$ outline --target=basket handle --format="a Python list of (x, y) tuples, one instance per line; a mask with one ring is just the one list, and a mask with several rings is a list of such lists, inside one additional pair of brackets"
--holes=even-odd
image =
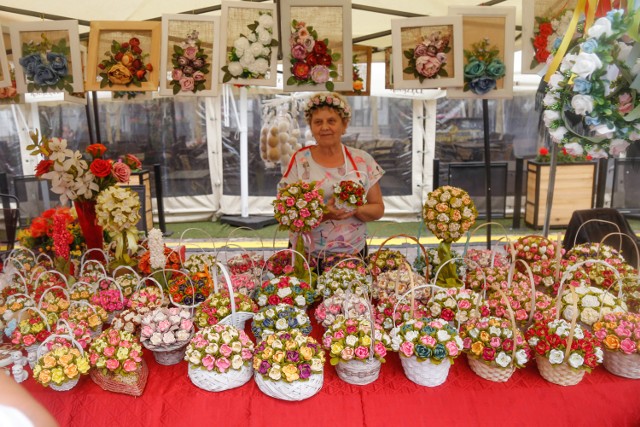
[[(434, 289), (438, 291), (442, 290), (446, 290), (446, 289), (433, 284), (427, 283), (429, 284), (420, 285), (410, 290), (399, 296), (396, 303), (395, 303), (392, 315), (393, 327), (396, 328), (395, 320), (395, 316), (397, 309), (398, 305), (410, 294), (415, 291), (422, 289), (430, 288)], [(413, 309), (411, 312), (411, 317), (413, 317)]]
[(512, 257), (515, 257), (515, 248), (513, 243), (510, 239), (509, 235), (503, 225), (497, 222), (486, 222), (479, 225), (472, 230), (468, 231), (463, 252), (463, 257), (467, 253), (469, 246), (471, 238), (475, 232), (483, 228), (491, 225), (495, 225), (499, 227), (502, 231), (504, 233), (503, 237), (505, 238), (507, 243), (509, 247), (509, 252)]
[(508, 276), (508, 287), (511, 288), (512, 283), (515, 272), (515, 267), (517, 262), (521, 262), (524, 266), (529, 278), (531, 286), (531, 306), (530, 311), (529, 318), (527, 322), (527, 328), (532, 322), (535, 314), (536, 306), (536, 293), (535, 282), (532, 271), (529, 265), (525, 261), (520, 259), (516, 259), (511, 265), (509, 269)]
[[(398, 235), (391, 236), (384, 240), (379, 247), (377, 251), (381, 251), (386, 243), (395, 238), (403, 237), (410, 240), (413, 240), (418, 246), (420, 248), (425, 259), (425, 262), (428, 267), (429, 264), (429, 257), (425, 248), (416, 237), (405, 234), (396, 234)], [(429, 282), (429, 269), (427, 268), (425, 272), (425, 279)], [(410, 271), (411, 269), (410, 265), (409, 267)]]
[(96, 309), (95, 306), (85, 301), (72, 301), (70, 305), (70, 306), (73, 305), (88, 306), (96, 315), (98, 314)]
[[(84, 351), (78, 341), (74, 339), (71, 335), (63, 334), (51, 334), (38, 346), (37, 353), (37, 358), (40, 358), (49, 351), (47, 348), (47, 344), (51, 341), (57, 338), (68, 339), (80, 352), (81, 356), (84, 356)], [(46, 349), (47, 351), (42, 350)]]
[[(201, 303), (195, 304), (195, 287), (191, 279), (188, 274), (181, 270), (167, 269), (162, 270), (165, 280), (165, 282), (168, 283), (166, 272), (169, 272), (185, 276), (187, 282), (191, 287), (193, 291), (194, 299), (193, 297), (192, 305), (186, 305), (175, 302), (172, 297), (170, 292), (169, 295), (169, 299), (173, 305), (183, 308), (190, 309), (192, 316), (195, 309)], [(159, 286), (161, 285), (154, 279), (152, 280)]]
[(297, 255), (303, 259), (307, 269), (308, 275), (310, 282), (312, 275), (310, 265), (304, 255), (294, 249), (290, 248), (287, 248), (276, 251), (267, 258), (264, 263), (261, 270), (260, 278), (264, 277), (264, 271), (267, 265), (269, 260), (277, 254), (284, 252), (291, 252), (292, 257), (292, 261), (294, 261), (294, 257)]
[[(200, 228), (195, 227), (191, 227), (184, 230), (181, 234), (179, 240), (178, 246), (183, 246), (184, 244), (184, 238), (187, 233), (191, 231), (197, 231), (207, 236), (213, 245), (215, 249), (215, 245), (213, 237), (207, 232), (204, 230)], [(200, 248), (204, 253), (204, 249), (200, 247)], [(217, 257), (217, 249), (214, 253), (215, 253)]]
[(147, 287), (146, 281), (149, 280), (156, 286), (159, 288), (161, 294), (161, 298), (164, 302), (164, 297), (165, 297), (162, 285), (155, 279), (150, 275), (146, 277), (139, 280), (137, 285), (135, 289), (135, 291), (139, 291), (142, 287), (142, 285), (146, 285), (144, 286)]
[(263, 240), (256, 231), (256, 230), (250, 228), (246, 226), (238, 226), (240, 227), (236, 227), (230, 231), (225, 242), (225, 247), (229, 242), (229, 241), (238, 230), (248, 231), (252, 233), (260, 242), (262, 252), (264, 257), (264, 244)]
[(82, 285), (87, 285), (93, 291), (94, 286), (90, 283), (85, 281), (77, 281), (70, 286), (69, 290), (69, 294), (70, 294)]
[[(111, 275), (114, 279), (119, 276), (116, 274), (121, 270), (127, 270), (132, 274), (133, 274), (139, 282), (140, 278), (140, 277), (138, 273), (131, 267), (127, 265), (120, 265), (113, 270)], [(123, 273), (126, 274), (128, 273)]]
[(342, 246), (350, 248), (352, 251), (351, 256), (360, 258), (358, 254), (359, 253), (353, 245), (347, 242), (334, 240), (329, 242), (326, 246), (319, 251), (316, 260), (316, 265), (320, 265), (320, 261), (323, 260), (327, 250), (328, 249), (335, 246)]
[[(99, 280), (105, 280), (109, 282), (111, 282), (110, 283), (107, 289), (111, 289), (113, 285), (113, 287), (119, 292), (121, 303), (122, 301), (123, 307), (125, 302), (124, 297), (121, 286), (112, 278), (108, 276), (106, 276)], [(95, 288), (96, 293), (98, 291), (97, 287), (99, 286), (99, 283), (96, 283)]]
[(17, 319), (19, 324), (22, 319), (23, 314), (29, 310), (31, 310), (35, 312), (41, 317), (44, 322), (45, 326), (50, 333), (51, 329), (49, 324), (47, 316), (38, 308), (36, 307), (23, 307), (18, 313)]
[(599, 252), (607, 238), (614, 235), (618, 235), (620, 239), (620, 247), (619, 251), (621, 252), (622, 242), (622, 237), (626, 237), (627, 239), (631, 241), (636, 253), (636, 264), (640, 269), (640, 249), (638, 245), (637, 241), (632, 238), (628, 234), (619, 232), (613, 232), (608, 234), (603, 237), (598, 248), (598, 252)]
[(35, 261), (36, 257), (35, 253), (31, 250), (27, 248), (19, 247), (21, 248), (15, 248), (10, 251), (7, 257), (4, 261), (3, 266), (6, 267), (9, 260), (16, 261), (20, 262), (16, 258), (15, 260), (15, 255), (20, 253), (23, 252), (27, 252), (30, 257)]
[(574, 237), (573, 246), (576, 246), (577, 242), (577, 239), (582, 228), (582, 227), (591, 222), (596, 222), (608, 224), (614, 226), (617, 230), (618, 233), (622, 233), (621, 232), (620, 228), (617, 223), (610, 221), (602, 219), (594, 218), (592, 218), (581, 223), (576, 232)]
[(41, 259), (43, 258), (51, 264), (48, 265), (53, 265), (53, 259), (47, 254), (43, 252), (37, 255), (35, 259), (36, 263), (38, 263), (42, 262)]
[(500, 288), (499, 286), (492, 285), (492, 289), (498, 292), (501, 298), (501, 299), (505, 301), (505, 305), (509, 314), (509, 319), (511, 323), (511, 327), (513, 335), (513, 339), (514, 343), (512, 351), (512, 361), (516, 361), (516, 353), (517, 347), (516, 342), (519, 331), (516, 326), (515, 316), (508, 297), (506, 295)]
[(432, 282), (434, 284), (436, 283), (440, 273), (442, 271), (443, 267), (450, 263), (452, 263), (458, 260), (462, 260), (464, 263), (464, 257), (454, 257), (447, 260), (439, 265), (435, 275), (434, 276)]
[[(231, 278), (227, 269), (223, 264), (216, 260), (216, 265), (222, 273), (225, 279), (228, 291), (229, 291), (232, 315), (235, 316), (236, 312), (235, 295), (232, 284)], [(214, 280), (214, 292), (217, 292), (217, 280)]]
[(65, 284), (65, 288), (68, 288), (68, 282), (66, 277), (60, 272), (56, 270), (46, 270), (38, 276), (35, 282), (35, 288), (37, 288), (41, 281), (44, 273), (54, 274), (60, 277), (64, 283)]
[(46, 295), (51, 291), (55, 289), (57, 289), (61, 290), (67, 299), (67, 300), (70, 304), (71, 299), (69, 294), (67, 290), (64, 288), (60, 286), (54, 286), (47, 288), (42, 294), (38, 302), (37, 307), (37, 308), (41, 310), (42, 308), (42, 304)]
[[(85, 258), (88, 254), (96, 252), (100, 253), (103, 257), (104, 260), (108, 265), (109, 261), (109, 257), (108, 253), (103, 250), (99, 248), (91, 248), (87, 250), (86, 250), (82, 256), (80, 262), (81, 265), (84, 265), (85, 261)], [(93, 260), (96, 261), (98, 260)]]

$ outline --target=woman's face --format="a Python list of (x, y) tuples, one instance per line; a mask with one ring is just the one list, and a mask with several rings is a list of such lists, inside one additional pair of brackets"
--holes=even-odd
[(310, 123), (311, 131), (313, 136), (319, 145), (326, 145), (339, 144), (341, 140), (341, 136), (346, 132), (347, 126), (347, 122), (342, 119), (336, 110), (330, 107), (321, 107), (312, 112)]

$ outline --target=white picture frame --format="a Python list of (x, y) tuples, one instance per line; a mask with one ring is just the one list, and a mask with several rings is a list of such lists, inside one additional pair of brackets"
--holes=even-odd
[[(209, 16), (182, 14), (163, 14), (162, 19), (162, 34), (160, 64), (159, 93), (163, 96), (171, 95), (176, 96), (216, 96), (219, 92), (218, 76), (220, 72), (219, 61), (220, 39), (220, 16)], [(198, 46), (191, 45), (196, 49), (196, 57), (191, 59), (179, 54), (175, 49), (187, 44), (188, 34), (181, 33), (181, 31), (191, 34), (192, 30), (198, 32)], [(174, 63), (181, 57), (190, 62), (185, 67), (191, 67), (198, 58), (205, 64), (202, 68), (196, 69), (194, 73), (188, 76), (181, 73), (184, 66)], [(180, 83), (184, 78), (194, 77), (199, 70), (204, 75), (204, 80), (194, 82), (193, 90), (185, 89), (189, 87), (190, 83), (184, 86)], [(180, 80), (172, 79), (174, 71), (182, 75)], [(205, 70), (204, 74), (200, 70)]]
[[(352, 38), (351, 19), (352, 15), (351, 2), (347, 0), (281, 0), (280, 18), (282, 59), (283, 67), (283, 90), (287, 92), (310, 91), (349, 91), (353, 90), (352, 73)], [(317, 40), (323, 41), (328, 39), (327, 51), (333, 55), (340, 54), (340, 59), (331, 59), (331, 64), (336, 66), (338, 77), (330, 77), (329, 82), (320, 82), (312, 77), (310, 71), (306, 80), (296, 76), (292, 68), (292, 62), (307, 62), (306, 59), (295, 60), (292, 53), (291, 37), (294, 33), (292, 25), (294, 19), (298, 22), (304, 22), (307, 28), (312, 27), (313, 31), (317, 33)], [(336, 32), (340, 35), (332, 39), (325, 35)], [(327, 73), (323, 71), (317, 75), (324, 80)], [(310, 65), (308, 71), (312, 70)]]
[[(487, 39), (491, 47), (499, 49), (498, 57), (505, 65), (505, 76), (496, 80), (496, 88), (486, 93), (477, 94), (469, 90), (465, 91), (464, 87), (452, 88), (447, 89), (447, 97), (455, 99), (465, 98), (486, 99), (501, 99), (512, 98), (513, 94), (515, 19), (516, 7), (490, 7), (478, 6), (472, 7), (450, 6), (448, 10), (450, 15), (457, 16), (462, 16), (462, 22), (463, 56), (465, 51), (471, 50), (473, 44), (479, 42), (483, 38)], [(463, 73), (467, 63), (466, 57), (463, 61)]]
[[(11, 43), (15, 66), (14, 68), (17, 89), (19, 93), (37, 92), (41, 93), (50, 92), (84, 92), (84, 84), (82, 70), (78, 26), (78, 20), (62, 20), (60, 21), (47, 21), (14, 23), (10, 25), (10, 31)], [(69, 51), (64, 55), (66, 62), (64, 77), (60, 68), (53, 73), (46, 71), (42, 74), (34, 74), (29, 65), (25, 67), (20, 63), (23, 58), (23, 48), (28, 41), (34, 42), (29, 49), (46, 48), (46, 43), (51, 43), (58, 48), (62, 46)], [(57, 74), (58, 79), (55, 84), (53, 78), (46, 78), (41, 86), (36, 83), (44, 74)], [(52, 63), (45, 57), (49, 69), (54, 70)], [(68, 81), (69, 76), (73, 81)], [(58, 85), (64, 84), (64, 88)]]
[[(462, 48), (462, 16), (444, 16), (440, 17), (420, 17), (391, 20), (392, 36), (394, 88), (399, 89), (420, 89), (443, 88), (459, 86), (463, 85)], [(425, 71), (429, 78), (417, 71), (416, 64), (421, 58), (426, 58), (428, 62), (422, 62)], [(433, 48), (436, 52), (426, 53), (416, 59), (414, 54), (419, 45), (423, 51)], [(404, 71), (410, 69), (415, 70), (409, 73)], [(410, 46), (415, 46), (415, 48), (405, 49)]]
[(3, 88), (12, 86), (11, 72), (8, 59), (6, 54), (6, 50), (4, 42), (4, 37), (0, 37), (0, 88)]
[[(277, 83), (278, 50), (280, 43), (278, 31), (278, 17), (276, 4), (260, 3), (252, 3), (241, 1), (221, 1), (221, 20), (220, 51), (219, 62), (220, 66), (219, 83), (275, 87)], [(262, 31), (270, 31), (270, 39), (268, 44), (263, 43), (263, 53), (256, 55), (251, 54), (252, 58), (257, 56), (268, 62), (266, 72), (260, 77), (242, 76), (250, 73), (247, 66), (243, 66), (243, 74), (237, 77), (233, 76), (228, 70), (229, 63), (242, 63), (238, 61), (230, 61), (230, 55), (235, 52), (234, 43), (243, 36), (247, 39), (251, 33), (256, 34), (249, 26), (254, 26), (260, 18), (261, 13), (270, 14), (271, 18), (271, 27)], [(260, 42), (259, 38), (251, 43)], [(265, 51), (270, 48), (270, 52)]]

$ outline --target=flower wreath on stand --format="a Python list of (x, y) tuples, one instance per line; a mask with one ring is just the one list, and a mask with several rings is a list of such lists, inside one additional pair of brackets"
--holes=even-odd
[(291, 74), (287, 82), (288, 85), (310, 85), (314, 86), (324, 84), (328, 91), (333, 91), (334, 87), (334, 83), (329, 79), (338, 77), (337, 67), (334, 63), (342, 57), (339, 53), (333, 53), (328, 47), (330, 42), (328, 39), (320, 40), (318, 35), (312, 26), (308, 26), (303, 22), (292, 20), (291, 25), (290, 50)]
[(472, 44), (472, 50), (464, 50), (464, 55), (467, 63), (464, 67), (464, 91), (470, 91), (477, 95), (484, 95), (497, 88), (497, 80), (504, 77), (506, 73), (506, 68), (504, 63), (499, 57), (500, 51), (495, 46), (491, 46), (489, 38), (484, 38), (482, 41)]
[(45, 92), (50, 89), (59, 91), (63, 90), (70, 93), (74, 92), (72, 85), (73, 81), (73, 75), (69, 71), (68, 55), (70, 55), (70, 48), (67, 43), (67, 39), (63, 37), (56, 43), (52, 43), (46, 36), (46, 32), (41, 32), (41, 40), (38, 44), (33, 40), (22, 44), (22, 56), (18, 61), (23, 68), (28, 82), (27, 87), (28, 92), (38, 91)]
[(589, 154), (593, 159), (623, 154), (631, 142), (640, 140), (640, 119), (636, 109), (640, 104), (634, 84), (634, 79), (639, 70), (640, 61), (630, 55), (633, 45), (627, 35), (633, 24), (634, 14), (617, 9), (607, 12), (605, 17), (598, 18), (578, 44), (565, 55), (558, 70), (550, 77), (546, 95), (543, 100), (544, 108), (543, 118), (552, 140), (574, 155)]
[(232, 50), (227, 54), (229, 63), (221, 68), (224, 74), (223, 79), (223, 83), (227, 83), (234, 79), (259, 79), (264, 78), (269, 70), (272, 52), (272, 48), (277, 48), (279, 45), (278, 39), (273, 38), (273, 31), (274, 21), (270, 12), (260, 12), (259, 19), (246, 27), (251, 31), (247, 35), (241, 34), (238, 38), (234, 40)]
[(120, 42), (113, 40), (109, 51), (104, 54), (108, 59), (103, 59), (98, 65), (99, 70), (103, 70), (98, 74), (102, 79), (100, 83), (101, 89), (108, 86), (119, 85), (141, 87), (141, 82), (147, 82), (147, 73), (153, 72), (153, 66), (149, 63), (144, 64), (150, 55), (143, 52), (140, 46), (140, 40), (134, 36), (127, 42)]
[(173, 46), (173, 52), (171, 61), (173, 66), (170, 83), (174, 95), (183, 92), (190, 92), (195, 93), (205, 89), (206, 78), (209, 73), (209, 69), (210, 63), (206, 62), (208, 57), (202, 47), (202, 41), (200, 40), (198, 31), (194, 30), (188, 33), (187, 38), (180, 43)]
[(564, 9), (559, 16), (552, 18), (535, 16), (535, 25), (533, 33), (534, 37), (531, 40), (534, 50), (534, 57), (531, 62), (530, 68), (533, 68), (540, 64), (545, 64), (550, 56), (557, 50), (561, 43), (564, 35), (567, 31), (574, 12), (573, 9)]
[(443, 35), (441, 31), (433, 32), (413, 49), (409, 49), (403, 52), (404, 56), (409, 60), (408, 67), (403, 70), (403, 73), (412, 74), (422, 83), (425, 79), (434, 79), (440, 77), (448, 77), (448, 73), (443, 67), (447, 62), (447, 55), (451, 50), (449, 44), (452, 36), (450, 31), (446, 31)]

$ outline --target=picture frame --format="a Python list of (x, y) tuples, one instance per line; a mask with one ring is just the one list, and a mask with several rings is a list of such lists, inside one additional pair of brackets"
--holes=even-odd
[(7, 57), (6, 50), (4, 42), (4, 37), (0, 37), (0, 88), (3, 88), (12, 86), (11, 70), (9, 65), (9, 61)]
[(341, 92), (347, 96), (369, 96), (371, 89), (371, 76), (372, 62), (373, 46), (352, 45), (352, 67), (354, 71), (352, 76), (353, 86), (353, 90), (344, 92)]
[[(555, 44), (561, 42), (577, 4), (577, 0), (523, 0), (522, 25), (522, 54), (521, 69), (523, 74), (539, 74), (545, 68), (546, 62)], [(547, 27), (541, 34), (539, 25), (544, 22), (549, 22), (553, 26)], [(534, 40), (538, 47), (534, 47)]]
[[(471, 7), (449, 6), (449, 15), (462, 16), (463, 48), (463, 73), (468, 74), (467, 66), (468, 64), (467, 53), (472, 54), (478, 47), (480, 43), (486, 42), (485, 49), (498, 50), (494, 56), (501, 63), (496, 63), (496, 67), (491, 67), (493, 73), (492, 75), (486, 71), (490, 67), (485, 67), (478, 75), (472, 78), (464, 76), (464, 87), (447, 89), (447, 96), (451, 98), (502, 99), (513, 97), (513, 75), (515, 28), (515, 7), (487, 7), (479, 6)], [(499, 70), (503, 72), (503, 77), (495, 77)], [(491, 88), (490, 80), (494, 80), (494, 87)], [(470, 85), (475, 89), (469, 89)]]
[[(89, 39), (86, 89), (98, 91), (155, 91), (158, 87), (160, 70), (159, 66), (160, 56), (161, 23), (149, 21), (92, 21), (90, 27), (90, 34)], [(133, 67), (127, 67), (132, 64), (137, 60), (141, 62)], [(129, 44), (133, 39), (135, 44)], [(133, 68), (134, 72), (128, 69)]]
[(393, 51), (392, 47), (388, 47), (384, 49), (385, 59), (385, 89), (390, 90), (394, 90), (393, 77)]
[(458, 87), (463, 85), (462, 46), (462, 16), (442, 16), (438, 17), (420, 17), (391, 20), (392, 34), (393, 59), (394, 89), (421, 89)]
[(182, 14), (164, 14), (161, 19), (162, 31), (159, 91), (160, 95), (187, 96), (214, 96), (218, 94), (219, 57), (220, 35), (220, 17)]
[(75, 92), (84, 92), (78, 28), (78, 20), (63, 20), (58, 21), (24, 22), (10, 24), (10, 30), (11, 44), (15, 65), (14, 69), (18, 93)]
[[(277, 8), (276, 4), (252, 3), (240, 1), (221, 1), (221, 17), (220, 56), (219, 61), (220, 65), (219, 82), (223, 83), (275, 87), (277, 83), (277, 70), (279, 41)], [(250, 46), (246, 53), (241, 52), (244, 45)], [(234, 44), (240, 45), (237, 49)], [(261, 46), (263, 51), (258, 52)]]
[[(352, 70), (351, 2), (347, 0), (281, 0), (280, 23), (282, 44), (283, 78), (283, 90), (287, 92), (310, 91), (349, 91), (353, 89)], [(308, 46), (313, 47), (313, 52), (309, 51)], [(306, 43), (307, 51), (301, 43)], [(311, 58), (309, 53), (316, 53)]]

